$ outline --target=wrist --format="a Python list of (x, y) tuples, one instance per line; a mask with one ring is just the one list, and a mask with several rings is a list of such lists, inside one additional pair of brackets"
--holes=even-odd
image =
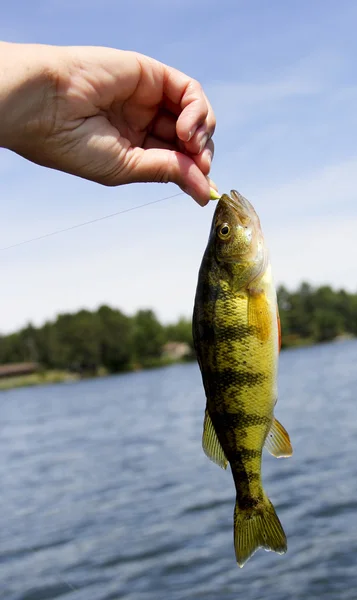
[(26, 147), (29, 142), (33, 145), (33, 136), (39, 136), (39, 143), (41, 143), (41, 130), (43, 126), (43, 122), (50, 118), (49, 99), (55, 97), (57, 76), (56, 75), (56, 53), (60, 50), (50, 46), (0, 42), (0, 146), (16, 151), (22, 154), (26, 154)]

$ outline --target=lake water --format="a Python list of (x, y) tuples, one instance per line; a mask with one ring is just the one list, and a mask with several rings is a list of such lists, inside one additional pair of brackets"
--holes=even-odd
[(357, 599), (357, 341), (348, 341), (283, 352), (280, 359), (279, 396), (276, 413), (289, 432), (294, 446), (293, 458), (277, 460), (265, 453), (263, 465), (264, 485), (276, 508), (288, 536), (288, 553), (282, 556), (259, 550), (241, 571), (234, 561), (232, 524), (235, 493), (231, 475), (207, 460), (200, 446), (205, 401), (198, 366), (190, 364), (84, 382), (9, 391), (0, 394), (0, 598), (6, 600), (182, 600)]

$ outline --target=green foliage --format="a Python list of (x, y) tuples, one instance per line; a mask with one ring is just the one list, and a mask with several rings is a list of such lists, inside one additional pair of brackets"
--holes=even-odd
[(177, 323), (170, 325), (166, 327), (166, 336), (168, 340), (185, 343), (189, 345), (192, 351), (193, 349), (192, 324), (192, 320), (181, 317)]
[(192, 346), (191, 321), (182, 319), (176, 324), (164, 326), (159, 322), (154, 312), (150, 310), (140, 310), (131, 318), (119, 311), (108, 306), (101, 306), (96, 312), (82, 310), (74, 314), (60, 314), (54, 322), (48, 322), (39, 329), (30, 325), (16, 333), (0, 338), (0, 363), (27, 362), (39, 362), (45, 371), (56, 370), (88, 375), (100, 374), (102, 372), (114, 373), (136, 368), (158, 366), (168, 363), (168, 359), (162, 356), (163, 345), (168, 341), (185, 342)]
[(117, 372), (127, 370), (131, 363), (134, 351), (134, 328), (132, 320), (118, 310), (115, 310), (107, 306), (101, 306), (98, 311), (100, 330), (100, 338), (101, 364), (110, 372)]
[(302, 283), (296, 292), (290, 292), (283, 286), (279, 287), (277, 291), (282, 332), (282, 347), (309, 342), (320, 342), (332, 340), (337, 336), (343, 334), (357, 334), (357, 294), (351, 294), (343, 290), (335, 291), (329, 286), (322, 286), (316, 289), (306, 283)]
[[(165, 364), (165, 359), (162, 355), (163, 346), (168, 341), (186, 343), (193, 350), (191, 319), (180, 318), (176, 323), (163, 326), (152, 310), (140, 310), (132, 317), (128, 317), (119, 310), (106, 306), (102, 306), (96, 311), (82, 310), (74, 314), (60, 314), (54, 322), (49, 322), (37, 329), (30, 324), (20, 331), (0, 338), (0, 363), (28, 362), (39, 362), (45, 371), (68, 372), (84, 375), (90, 375), (105, 372), (113, 373), (138, 368)], [(282, 346), (287, 347), (293, 345), (332, 340), (338, 335), (347, 333), (357, 335), (357, 294), (351, 294), (343, 290), (335, 291), (328, 286), (314, 288), (305, 282), (295, 291), (291, 292), (282, 286), (277, 290), (282, 332)]]
[(136, 361), (145, 363), (160, 356), (161, 355), (162, 347), (166, 340), (163, 326), (160, 324), (152, 310), (139, 310), (133, 318), (133, 330), (134, 355)]

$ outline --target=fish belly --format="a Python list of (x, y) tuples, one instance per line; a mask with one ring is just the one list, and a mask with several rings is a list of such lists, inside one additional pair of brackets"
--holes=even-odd
[(225, 454), (230, 463), (237, 490), (237, 499), (242, 506), (254, 500), (259, 501), (262, 496), (261, 475), (261, 458), (263, 445), (272, 423), (274, 406), (276, 399), (277, 336), (277, 324), (273, 322), (274, 308), (268, 294), (265, 290), (252, 298), (248, 292), (234, 293), (226, 286), (222, 285), (222, 289), (216, 300), (214, 315), (215, 344), (211, 352), (211, 381), (207, 406), (214, 427)]

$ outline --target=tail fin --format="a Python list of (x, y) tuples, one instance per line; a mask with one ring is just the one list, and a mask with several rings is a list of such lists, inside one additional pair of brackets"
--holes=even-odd
[(234, 542), (236, 558), (238, 564), (241, 568), (253, 554), (261, 547), (268, 551), (273, 551), (283, 555), (287, 550), (287, 541), (284, 531), (273, 506), (269, 499), (265, 496), (262, 503), (253, 508), (246, 510), (240, 510), (236, 502), (234, 514)]

